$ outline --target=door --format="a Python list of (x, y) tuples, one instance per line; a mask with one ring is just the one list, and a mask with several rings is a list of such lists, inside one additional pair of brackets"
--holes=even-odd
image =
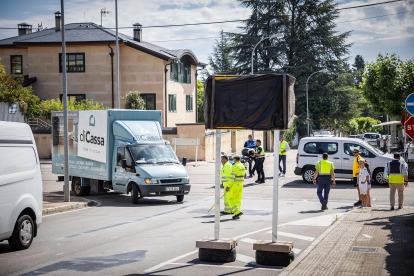
[(344, 142), (343, 146), (342, 159), (342, 167), (343, 177), (352, 178), (353, 176), (353, 164), (355, 157), (353, 156), (353, 152), (354, 148), (359, 150), (359, 154), (363, 159), (367, 160), (369, 165), (371, 166), (371, 157), (376, 155), (374, 155), (363, 146), (357, 143), (354, 143)]
[(316, 165), (316, 163), (318, 159), (317, 141), (310, 141), (312, 142), (308, 142), (303, 145), (303, 150), (300, 154), (299, 157), (298, 167), (303, 168), (307, 165)]
[(318, 161), (324, 160), (323, 159), (323, 153), (328, 153), (328, 161), (330, 161), (334, 163), (335, 171), (335, 176), (338, 177), (343, 177), (341, 169), (342, 167), (341, 153), (339, 149), (340, 147), (340, 142), (338, 141), (327, 141), (321, 140), (317, 143), (318, 155)]
[[(135, 167), (133, 165), (133, 160), (129, 152), (129, 149), (125, 147), (118, 147), (116, 151), (115, 162), (112, 162), (116, 165), (114, 166), (113, 179), (113, 187), (114, 191), (126, 193), (128, 181), (132, 176), (135, 171)], [(122, 159), (126, 159), (127, 167), (122, 169)]]

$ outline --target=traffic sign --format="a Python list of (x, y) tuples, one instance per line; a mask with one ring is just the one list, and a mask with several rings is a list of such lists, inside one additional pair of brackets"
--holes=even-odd
[(413, 115), (414, 115), (414, 93), (413, 93), (411, 94), (407, 97), (407, 98), (405, 102), (405, 107), (408, 112)]
[(410, 117), (405, 123), (405, 131), (407, 135), (413, 139), (414, 139), (414, 117)]

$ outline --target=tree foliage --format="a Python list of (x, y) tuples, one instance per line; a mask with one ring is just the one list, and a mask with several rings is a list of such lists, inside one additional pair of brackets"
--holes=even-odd
[(358, 73), (357, 74), (355, 78), (355, 84), (356, 88), (360, 88), (359, 87), (362, 82), (362, 75), (364, 71), (365, 67), (365, 62), (362, 56), (363, 55), (356, 55), (353, 66), (353, 70)]
[(204, 123), (204, 113), (203, 109), (204, 105), (204, 84), (199, 80), (197, 80), (197, 105), (198, 123)]
[(3, 66), (0, 59), (0, 102), (17, 103), (19, 104), (20, 110), (26, 119), (31, 118), (38, 115), (39, 111), (38, 107), (39, 99), (37, 96), (33, 95), (32, 86), (26, 87), (22, 86), (23, 81), (23, 77), (17, 78), (16, 79), (6, 74)]
[(362, 134), (368, 132), (378, 132), (382, 130), (382, 127), (371, 127), (374, 125), (379, 124), (382, 122), (378, 120), (370, 117), (359, 117), (352, 120), (357, 123), (358, 127), (357, 132)]
[(121, 98), (125, 101), (124, 107), (125, 109), (144, 110), (145, 110), (145, 102), (140, 95), (141, 94), (137, 91), (131, 91), (124, 97)]
[(231, 55), (231, 50), (230, 48), (228, 35), (221, 29), (220, 36), (220, 40), (216, 40), (215, 44), (213, 47), (213, 53), (208, 56), (209, 61), (209, 65), (214, 74), (225, 75), (234, 74), (234, 64), (233, 59)]
[[(49, 100), (45, 100), (40, 102), (39, 107), (40, 115), (48, 119), (52, 119), (51, 118), (52, 111), (63, 111), (63, 103), (64, 102), (59, 99), (53, 99)], [(101, 110), (105, 109), (103, 104), (95, 103), (92, 99), (90, 100), (86, 100), (76, 101), (76, 99), (72, 99), (67, 102), (68, 107), (68, 111), (87, 110)]]
[(403, 112), (406, 97), (414, 91), (414, 59), (411, 59), (404, 62), (394, 55), (389, 56), (388, 54), (384, 56), (379, 54), (376, 61), (372, 63), (368, 63), (365, 71), (363, 75), (363, 83), (360, 85), (363, 92), (364, 98), (370, 102), (374, 111), (392, 116), (401, 116)]

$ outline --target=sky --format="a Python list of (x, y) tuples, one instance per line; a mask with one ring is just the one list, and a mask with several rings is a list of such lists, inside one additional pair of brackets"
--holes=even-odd
[[(336, 20), (338, 33), (353, 31), (346, 42), (353, 43), (349, 55), (349, 63), (352, 64), (355, 56), (359, 54), (368, 62), (373, 62), (379, 53), (397, 54), (403, 60), (414, 58), (414, 0), (405, 0), (399, 2), (370, 7), (340, 11), (340, 17)], [(251, 11), (243, 6), (236, 0), (118, 0), (118, 27), (128, 27), (138, 22), (144, 26), (220, 21), (246, 19)], [(212, 51), (212, 47), (221, 30), (228, 32), (241, 32), (239, 23), (225, 23), (218, 24), (183, 27), (161, 28), (143, 28), (143, 40), (150, 42), (169, 49), (189, 49), (193, 51), (201, 62), (208, 63), (208, 56)], [(54, 27), (54, 12), (60, 11), (60, 0), (0, 0), (0, 27), (17, 27), (17, 23), (26, 22), (33, 25), (34, 30), (39, 22), (45, 27)], [(65, 23), (92, 22), (100, 24), (100, 12), (103, 7), (112, 13), (103, 17), (103, 27), (115, 27), (115, 0), (65, 0)], [(382, 2), (387, 0), (337, 0), (339, 8), (358, 5)], [(0, 30), (0, 39), (16, 36), (17, 30)], [(132, 36), (132, 29), (122, 29), (121, 33)], [(359, 20), (369, 17), (378, 17), (373, 19)]]

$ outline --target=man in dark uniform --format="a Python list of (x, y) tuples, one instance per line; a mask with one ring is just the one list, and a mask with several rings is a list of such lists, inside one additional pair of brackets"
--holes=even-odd
[(256, 145), (257, 145), (255, 153), (255, 167), (258, 175), (258, 179), (254, 182), (261, 184), (259, 183), (265, 183), (265, 177), (264, 173), (263, 164), (265, 160), (265, 154), (263, 148), (262, 146), (261, 148), (261, 140), (257, 139), (259, 140), (256, 140)]
[[(249, 134), (248, 139), (244, 144), (244, 148), (248, 148), (255, 149), (256, 147), (256, 141), (254, 140), (253, 139), (252, 135), (250, 135)], [(254, 173), (254, 169), (252, 169), (252, 158), (249, 158), (249, 177), (253, 177)]]

